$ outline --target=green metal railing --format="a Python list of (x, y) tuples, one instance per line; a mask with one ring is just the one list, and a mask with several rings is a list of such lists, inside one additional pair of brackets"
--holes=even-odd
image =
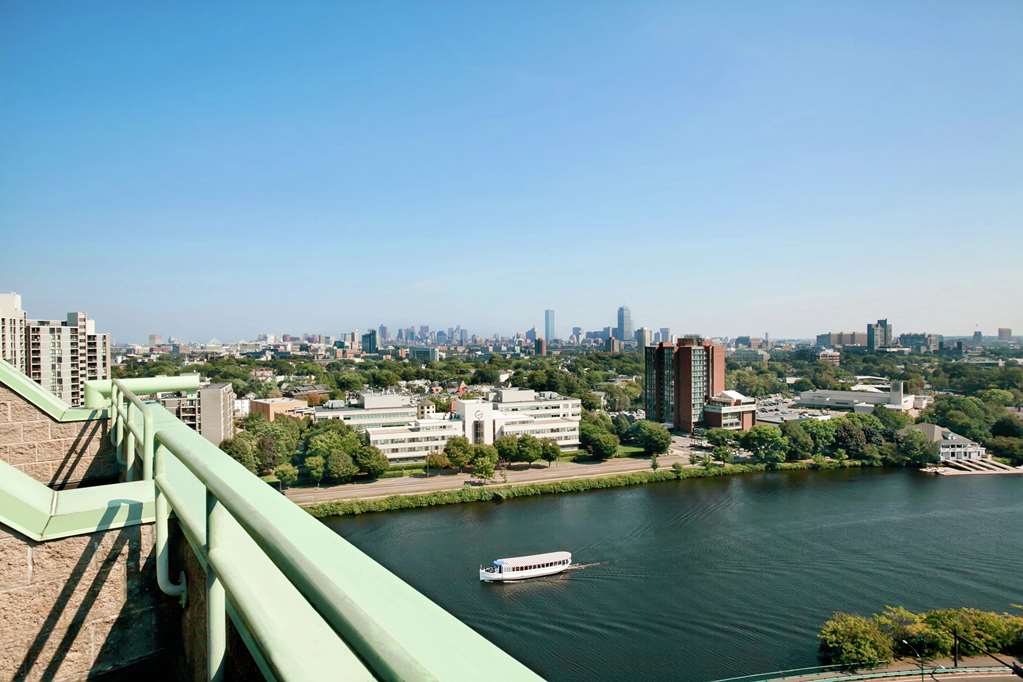
[(232, 621), (267, 679), (298, 680), (325, 679), (474, 680), (483, 675), (503, 680), (538, 679), (535, 674), (335, 534), (157, 404), (139, 399), (140, 393), (193, 389), (198, 386), (180, 388), (166, 376), (154, 384), (139, 380), (115, 380), (97, 388), (95, 395), (109, 395), (110, 436), (129, 477), (139, 468), (137, 453), (141, 449), (141, 480), (153, 480), (155, 498), (155, 548), (158, 585), (162, 592), (186, 603), (188, 588), (184, 571), (172, 582), (170, 573), (168, 524), (172, 512), (206, 575), (205, 602), (207, 621), (207, 679), (224, 679), (228, 617)]

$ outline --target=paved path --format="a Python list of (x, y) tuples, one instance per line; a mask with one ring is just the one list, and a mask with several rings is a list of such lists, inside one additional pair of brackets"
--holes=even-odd
[[(412, 494), (461, 489), (467, 481), (473, 480), (470, 475), (447, 473), (428, 477), (420, 475), (397, 478), (387, 478), (365, 483), (354, 483), (318, 488), (301, 487), (287, 489), (286, 496), (297, 504), (309, 504), (334, 500), (383, 497), (401, 494)], [(500, 469), (492, 486), (574, 479), (650, 470), (650, 460), (644, 457), (620, 457), (597, 463), (580, 463), (560, 461), (549, 467), (536, 465), (528, 468), (506, 470)], [(659, 457), (660, 468), (667, 469), (676, 463), (689, 464), (688, 453), (679, 448), (673, 448), (669, 453)], [(507, 482), (502, 476), (507, 472)]]
[[(799, 676), (785, 677), (786, 682), (812, 682), (827, 679), (834, 679), (859, 674), (882, 673), (905, 673), (879, 679), (900, 679), (905, 680), (920, 679), (920, 667), (915, 659), (900, 659), (886, 666), (868, 670), (844, 672), (831, 672)], [(994, 681), (1020, 680), (1010, 670), (966, 673), (957, 673), (951, 658), (925, 661), (925, 682), (960, 679), (978, 681), (987, 680)], [(977, 667), (998, 666), (997, 662), (986, 656), (973, 656), (960, 659), (960, 667)], [(1011, 662), (1014, 657), (1007, 655), (999, 655), (1002, 659)], [(929, 673), (937, 670), (937, 674), (933, 676)], [(939, 667), (947, 669), (943, 671)]]

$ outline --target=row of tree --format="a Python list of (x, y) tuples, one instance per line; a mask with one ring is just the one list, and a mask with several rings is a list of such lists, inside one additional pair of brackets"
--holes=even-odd
[(243, 429), (237, 432), (234, 438), (223, 442), (220, 448), (256, 475), (275, 474), (284, 485), (292, 485), (302, 476), (317, 484), (325, 479), (336, 482), (348, 482), (359, 476), (377, 478), (389, 469), (389, 461), (377, 448), (371, 446), (350, 427), (339, 420), (327, 420), (317, 423), (281, 416), (271, 422), (252, 414), (243, 421)]
[(617, 456), (623, 443), (640, 447), (647, 455), (658, 455), (668, 451), (671, 441), (671, 436), (667, 429), (661, 424), (646, 420), (631, 421), (624, 414), (619, 414), (613, 419), (603, 412), (586, 410), (583, 415), (580, 425), (580, 441), (583, 448), (596, 459), (605, 459)]
[(898, 412), (877, 407), (872, 414), (850, 414), (826, 421), (810, 420), (785, 422), (779, 427), (761, 423), (744, 433), (720, 429), (710, 429), (707, 434), (708, 441), (714, 446), (713, 456), (726, 462), (732, 461), (735, 448), (740, 446), (749, 451), (755, 461), (771, 465), (814, 458), (849, 459), (864, 461), (874, 465), (912, 465), (922, 466), (938, 461), (938, 448), (922, 432), (904, 429), (913, 422), (910, 417)]
[(833, 615), (822, 627), (818, 635), (821, 658), (827, 663), (876, 665), (902, 657), (915, 657), (918, 653), (928, 659), (951, 657), (958, 639), (960, 656), (975, 656), (990, 652), (1023, 655), (1023, 616), (964, 608), (935, 610), (922, 613), (912, 612), (904, 608), (888, 606), (881, 612), (868, 617), (840, 612)]

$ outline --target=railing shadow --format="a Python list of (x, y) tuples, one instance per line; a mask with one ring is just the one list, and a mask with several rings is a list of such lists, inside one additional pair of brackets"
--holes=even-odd
[[(88, 544), (76, 563), (13, 677), (16, 681), (27, 678), (39, 662), (42, 653), (62, 618), (67, 605), (82, 583), (87, 569), (99, 551), (105, 536), (101, 531), (110, 530), (121, 507), (127, 507), (128, 514), (127, 518), (87, 588), (76, 611), (40, 677), (42, 679), (54, 679), (81, 630), (111, 572), (117, 565), (122, 551), (138, 528), (142, 518), (143, 504), (139, 500), (118, 499), (111, 500)], [(140, 543), (136, 543), (136, 548), (130, 551), (140, 551)], [(134, 563), (139, 563), (136, 555)]]

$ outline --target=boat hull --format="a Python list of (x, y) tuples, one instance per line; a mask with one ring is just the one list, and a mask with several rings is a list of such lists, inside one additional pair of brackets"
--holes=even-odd
[(515, 582), (553, 575), (560, 573), (567, 569), (570, 564), (523, 571), (518, 571), (502, 573), (489, 572), (485, 570), (480, 569), (480, 580), (484, 582)]

